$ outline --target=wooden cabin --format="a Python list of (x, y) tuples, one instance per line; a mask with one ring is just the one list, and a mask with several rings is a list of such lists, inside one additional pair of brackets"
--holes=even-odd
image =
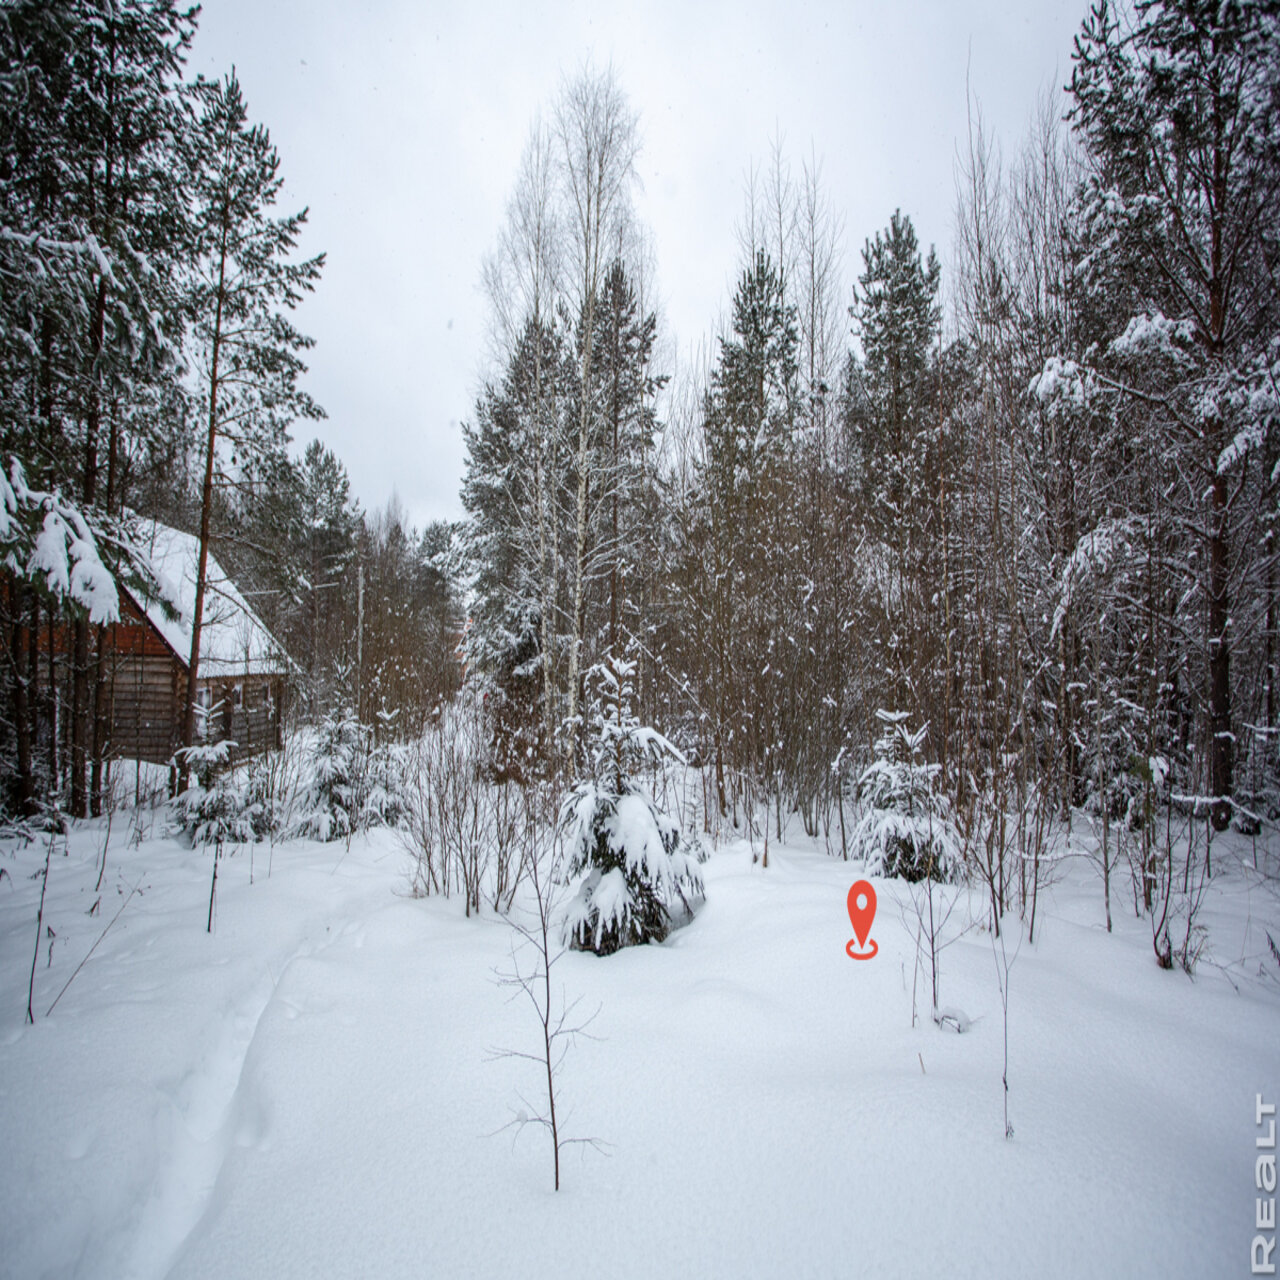
[[(108, 627), (102, 651), (109, 671), (111, 755), (165, 764), (182, 743), (184, 707), (189, 667), (198, 546), (197, 538), (157, 523), (148, 523), (134, 539), (150, 559), (166, 601), (142, 598), (120, 584), (120, 621)], [(293, 663), (210, 553), (208, 561), (196, 695), (198, 742), (213, 743), (226, 740), (236, 743), (232, 757), (238, 759), (281, 746), (283, 704)]]

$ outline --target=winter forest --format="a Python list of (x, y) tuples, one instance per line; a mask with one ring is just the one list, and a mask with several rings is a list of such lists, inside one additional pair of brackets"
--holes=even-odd
[[(325, 288), (326, 256), (283, 193), (288, 166), (235, 74), (191, 71), (200, 11), (173, 0), (0, 0), (0, 1163), (7, 1189), (0, 1273), (17, 1276), (545, 1274), (600, 1256), (625, 1275), (755, 1276), (880, 1275), (1266, 1275), (1274, 1244), (1275, 1151), (1263, 1141), (1280, 1080), (1280, 5), (1273, 0), (1095, 0), (1020, 139), (994, 137), (976, 92), (958, 123), (951, 243), (923, 244), (906, 207), (854, 228), (830, 194), (821, 154), (764, 137), (743, 177), (733, 285), (686, 358), (661, 311), (663, 265), (637, 201), (645, 111), (620, 62), (567, 63), (553, 98), (530, 104), (523, 154), (476, 278), (489, 321), (463, 420), (462, 518), (415, 526), (400, 498), (363, 508), (308, 387), (307, 300)], [(879, 958), (857, 953), (853, 882), (867, 880)]]

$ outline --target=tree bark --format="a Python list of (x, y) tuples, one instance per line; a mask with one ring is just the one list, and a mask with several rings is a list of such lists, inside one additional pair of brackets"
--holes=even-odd
[(35, 790), (32, 766), (32, 723), (28, 676), (24, 668), (27, 657), (28, 637), (22, 614), (25, 607), (25, 593), (20, 583), (11, 576), (8, 593), (11, 624), (9, 649), (13, 695), (13, 713), (17, 766), (17, 796), (20, 812), (28, 816), (35, 812)]
[[(87, 616), (76, 616), (73, 625), (73, 670), (71, 724), (71, 814), (76, 817), (87, 817), (89, 812), (88, 776), (91, 730), (89, 664), (89, 624)], [(101, 397), (99, 363), (104, 340), (107, 282), (103, 277), (99, 282), (90, 329), (90, 346), (93, 365), (91, 376), (87, 411), (82, 495), (85, 508), (91, 510), (97, 500), (98, 444), (101, 416)]]
[[(182, 745), (189, 750), (194, 745), (196, 701), (211, 522), (214, 468), (217, 437), (217, 413), (219, 382), (219, 365), (226, 280), (227, 247), (229, 234), (230, 208), (225, 199), (223, 204), (219, 264), (219, 276), (211, 355), (209, 407), (195, 590), (192, 614), (192, 636), (184, 702)], [(189, 776), (189, 761), (184, 754), (179, 773), (179, 789), (185, 791)]]
[(1231, 821), (1234, 761), (1230, 675), (1228, 568), (1229, 552), (1227, 528), (1227, 479), (1215, 470), (1211, 494), (1211, 524), (1208, 553), (1209, 583), (1208, 601), (1210, 713), (1210, 787), (1213, 798), (1212, 820), (1215, 831), (1224, 831)]

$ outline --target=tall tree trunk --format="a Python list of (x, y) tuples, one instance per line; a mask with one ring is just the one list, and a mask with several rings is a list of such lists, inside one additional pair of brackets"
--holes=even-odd
[(111, 707), (112, 697), (111, 682), (112, 672), (107, 650), (108, 628), (101, 625), (96, 628), (95, 643), (94, 682), (92, 702), (93, 727), (90, 800), (92, 817), (102, 816), (104, 801), (104, 790), (107, 774), (106, 759), (111, 741)]
[[(91, 729), (89, 663), (89, 624), (87, 616), (76, 616), (73, 625), (73, 675), (71, 721), (71, 814), (76, 817), (86, 817), (89, 812), (88, 775)], [(101, 415), (100, 360), (104, 339), (107, 284), (104, 276), (99, 282), (90, 328), (90, 345), (92, 364), (86, 422), (82, 497), (86, 509), (92, 509), (97, 500), (98, 449)]]
[[(194, 745), (196, 699), (210, 535), (214, 469), (217, 437), (217, 414), (223, 309), (225, 295), (227, 252), (230, 217), (229, 204), (223, 201), (218, 290), (211, 351), (209, 405), (195, 591), (192, 614), (192, 635), (184, 701), (182, 744), (188, 750)], [(185, 791), (189, 775), (189, 760), (184, 754), (179, 773), (179, 788)]]
[[(103, 791), (105, 772), (105, 756), (110, 738), (109, 714), (108, 667), (105, 658), (106, 627), (99, 625), (95, 633), (95, 653), (92, 701), (92, 723), (93, 727), (90, 788), (90, 816), (100, 816), (103, 808)], [(115, 513), (118, 481), (119, 423), (118, 405), (114, 405), (110, 417), (105, 508), (108, 517)]]
[(1230, 675), (1228, 570), (1229, 556), (1227, 525), (1227, 479), (1215, 469), (1211, 493), (1211, 520), (1208, 553), (1209, 561), (1208, 622), (1209, 633), (1210, 787), (1213, 798), (1212, 820), (1215, 830), (1224, 831), (1231, 821), (1234, 759)]
[[(28, 649), (26, 657), (28, 677), (27, 692), (32, 750), (38, 754), (40, 742), (40, 712), (41, 708), (39, 650), (40, 605), (39, 594), (32, 592), (31, 597), (31, 613), (27, 636)], [(33, 784), (37, 793), (40, 787), (34, 783), (34, 761), (33, 763)]]
[(580, 738), (575, 723), (579, 710), (579, 686), (585, 612), (585, 587), (588, 522), (588, 476), (587, 469), (589, 452), (591, 353), (595, 305), (594, 286), (587, 291), (583, 322), (584, 331), (579, 393), (580, 405), (577, 461), (578, 465), (575, 531), (574, 588), (568, 679), (568, 719), (575, 738), (569, 750), (576, 771), (577, 742)]
[(1276, 612), (1276, 566), (1274, 554), (1274, 531), (1269, 529), (1265, 540), (1267, 559), (1264, 676), (1265, 690), (1263, 705), (1264, 727), (1268, 730), (1274, 729), (1276, 711), (1275, 684), (1276, 676), (1275, 643), (1277, 619)]
[(540, 635), (542, 651), (545, 750), (555, 759), (555, 700), (551, 625), (555, 599), (555, 578), (554, 561), (549, 544), (547, 456), (550, 428), (545, 416), (542, 362), (543, 333), (540, 316), (535, 308), (535, 324), (534, 409), (537, 441), (535, 463), (535, 499), (537, 510), (538, 568), (540, 598)]
[(50, 784), (52, 790), (57, 791), (62, 783), (62, 770), (64, 766), (61, 749), (60, 694), (57, 678), (56, 661), (56, 610), (51, 604), (48, 610), (48, 649), (49, 700)]
[(70, 759), (71, 781), (70, 811), (72, 816), (82, 818), (88, 816), (89, 698), (89, 674), (88, 670), (89, 626), (86, 618), (78, 617), (73, 620), (72, 665), (70, 720)]
[(8, 596), (10, 626), (9, 653), (13, 694), (13, 718), (17, 764), (17, 798), (20, 810), (25, 816), (35, 812), (35, 790), (32, 765), (32, 708), (27, 668), (28, 629), (23, 619), (27, 593), (17, 579), (10, 576)]
[[(1213, 796), (1212, 825), (1218, 831), (1225, 830), (1231, 820), (1234, 762), (1228, 628), (1230, 624), (1229, 565), (1229, 499), (1227, 479), (1217, 463), (1226, 440), (1225, 423), (1217, 418), (1205, 424), (1212, 478), (1209, 549), (1209, 585), (1210, 785)], [(1228, 203), (1227, 174), (1229, 159), (1224, 143), (1225, 123), (1220, 96), (1215, 93), (1212, 110), (1214, 137), (1211, 186), (1213, 215), (1210, 226), (1209, 325), (1208, 348), (1214, 372), (1220, 374), (1226, 334), (1227, 263), (1224, 254), (1224, 225)]]

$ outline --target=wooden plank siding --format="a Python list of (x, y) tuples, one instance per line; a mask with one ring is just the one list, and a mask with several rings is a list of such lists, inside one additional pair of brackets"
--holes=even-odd
[[(120, 592), (120, 620), (92, 633), (100, 636), (108, 707), (108, 756), (166, 764), (182, 742), (182, 721), (187, 679), (186, 661), (177, 656), (156, 628), (126, 593)], [(209, 712), (205, 718), (204, 742), (235, 741), (234, 762), (281, 746), (286, 681), (282, 673), (198, 678), (197, 690), (208, 690)], [(71, 631), (60, 625), (41, 636), (41, 649), (46, 652), (51, 645), (58, 661), (66, 660), (71, 648)]]
[(279, 676), (253, 675), (233, 678), (218, 677), (208, 680), (198, 679), (198, 688), (209, 690), (209, 709), (205, 718), (205, 742), (229, 740), (236, 744), (232, 759), (239, 760), (266, 750), (280, 748), (282, 739), (282, 707), (285, 693), (284, 680)]
[(185, 687), (185, 676), (172, 656), (116, 654), (109, 656), (108, 694), (111, 702), (110, 727), (110, 754), (117, 757), (136, 758), (155, 763), (166, 763), (181, 742), (181, 695)]

